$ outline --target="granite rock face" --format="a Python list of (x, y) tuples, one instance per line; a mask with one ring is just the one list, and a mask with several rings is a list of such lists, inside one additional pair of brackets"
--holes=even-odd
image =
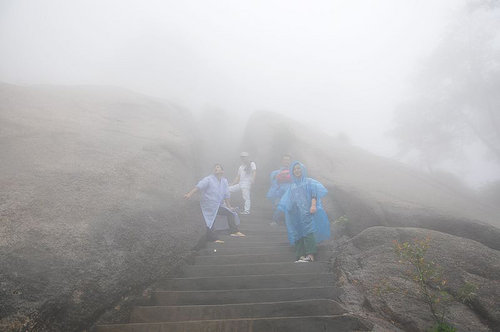
[[(322, 182), (330, 191), (322, 202), (332, 222), (333, 239), (330, 243), (332, 266), (337, 285), (343, 290), (342, 301), (346, 308), (367, 318), (381, 331), (426, 331), (433, 325), (432, 314), (419, 294), (417, 284), (404, 275), (407, 266), (399, 262), (393, 247), (395, 240), (402, 242), (429, 237), (430, 241), (426, 259), (435, 262), (447, 282), (444, 290), (453, 297), (447, 308), (446, 320), (460, 331), (491, 331), (500, 329), (499, 303), (500, 281), (500, 236), (498, 208), (479, 200), (460, 186), (422, 173), (398, 162), (376, 156), (348, 144), (342, 139), (337, 139), (315, 131), (310, 127), (292, 121), (276, 114), (262, 112), (254, 114), (247, 125), (246, 140), (253, 138), (251, 150), (260, 164), (260, 189), (263, 194), (268, 186), (267, 174), (278, 167), (282, 153), (292, 153), (294, 159), (302, 161), (308, 168), (309, 176)], [(478, 288), (467, 304), (458, 299), (463, 288), (471, 285)], [(384, 286), (387, 291), (379, 292)]]
[(20, 87), (2, 84), (0, 90), (0, 322), (1, 330), (63, 331), (82, 330), (91, 325), (95, 318), (127, 292), (164, 276), (194, 247), (204, 230), (195, 202), (185, 202), (181, 195), (193, 186), (198, 175), (196, 155), (192, 145), (193, 129), (189, 124), (193, 122), (189, 114), (173, 106), (128, 91), (105, 87)]
[[(134, 289), (140, 289), (171, 273), (202, 237), (204, 227), (196, 200), (185, 202), (182, 197), (207, 170), (206, 165), (210, 159), (200, 150), (203, 146), (196, 123), (188, 113), (175, 106), (123, 90), (104, 87), (19, 87), (2, 84), (0, 88), (0, 293), (0, 329), (19, 331), (81, 331), (91, 326), (96, 319)], [(498, 208), (479, 201), (464, 190), (423, 174), (404, 165), (369, 153), (272, 113), (257, 113), (249, 119), (240, 150), (249, 151), (258, 166), (258, 178), (253, 193), (263, 197), (268, 186), (268, 173), (279, 166), (281, 154), (288, 151), (307, 165), (310, 176), (322, 182), (331, 192), (323, 202), (333, 224), (334, 240), (331, 244), (332, 267), (336, 273), (336, 283), (344, 290), (343, 305), (369, 319), (377, 326), (412, 331), (426, 330), (430, 314), (418, 297), (415, 286), (403, 278), (392, 248), (392, 241), (431, 236), (429, 257), (440, 265), (448, 279), (447, 291), (454, 294), (466, 283), (478, 285), (477, 295), (467, 305), (455, 300), (451, 305), (449, 320), (463, 331), (482, 331), (499, 329), (499, 261), (500, 237)], [(373, 292), (382, 281), (407, 292), (408, 298), (389, 293), (382, 298)], [(237, 152), (232, 141), (220, 155), (205, 151), (213, 158), (230, 160)]]
[(417, 227), (435, 230), (475, 240), (495, 249), (500, 250), (500, 212), (497, 207), (486, 204), (467, 192), (458, 190), (453, 186), (439, 181), (423, 173), (410, 168), (404, 164), (373, 155), (363, 150), (347, 144), (342, 139), (337, 139), (273, 113), (262, 112), (254, 114), (247, 126), (244, 141), (253, 143), (249, 149), (260, 163), (260, 185), (265, 188), (269, 184), (267, 174), (279, 167), (281, 155), (286, 152), (291, 152), (294, 158), (305, 163), (310, 176), (320, 181), (328, 188), (330, 193), (324, 201), (325, 209), (333, 220), (346, 215), (343, 222), (335, 223), (335, 236), (355, 236), (365, 229), (374, 226)]
[[(414, 274), (413, 270), (408, 264), (399, 261), (394, 250), (393, 240), (410, 243), (415, 239), (422, 240), (429, 237), (429, 245), (425, 259), (436, 264), (435, 269), (446, 282), (442, 289), (450, 295), (450, 302), (438, 309), (446, 309), (445, 319), (459, 331), (497, 331), (500, 327), (500, 252), (485, 246), (475, 241), (439, 232), (416, 228), (378, 227), (370, 227), (348, 241), (340, 241), (333, 250), (335, 258), (332, 263), (337, 285), (343, 289), (342, 302), (351, 310), (372, 319), (375, 323), (381, 318), (406, 331), (425, 331), (433, 325), (432, 313), (420, 294), (417, 284), (409, 276)], [(464, 302), (463, 295), (470, 286), (474, 287), (469, 300)]]

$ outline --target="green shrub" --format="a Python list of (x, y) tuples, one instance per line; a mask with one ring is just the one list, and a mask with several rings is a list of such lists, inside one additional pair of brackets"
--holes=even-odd
[(456, 332), (456, 329), (452, 326), (444, 322), (440, 322), (433, 326), (429, 331), (430, 332)]
[(339, 224), (344, 225), (350, 222), (349, 221), (349, 220), (347, 216), (345, 215), (343, 215), (341, 216), (333, 221), (332, 220), (332, 224)]
[(456, 297), (465, 304), (470, 305), (471, 305), (472, 300), (474, 299), (477, 294), (478, 287), (476, 284), (469, 282), (465, 282), (465, 284), (461, 287), (458, 290)]
[(418, 285), (419, 292), (423, 301), (427, 304), (437, 326), (440, 324), (445, 324), (445, 316), (448, 310), (449, 305), (453, 298), (449, 293), (444, 290), (447, 281), (443, 276), (441, 268), (432, 261), (428, 261), (425, 257), (430, 243), (430, 236), (423, 239), (415, 239), (411, 242), (405, 242), (401, 243), (395, 239), (394, 244), (394, 250), (399, 259), (399, 262), (408, 266), (405, 275), (407, 277)]

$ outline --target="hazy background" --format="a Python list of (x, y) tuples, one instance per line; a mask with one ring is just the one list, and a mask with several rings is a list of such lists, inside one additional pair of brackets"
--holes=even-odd
[[(221, 110), (236, 122), (232, 131), (241, 130), (247, 117), (255, 110), (275, 111), (314, 125), (333, 136), (341, 135), (352, 143), (375, 153), (405, 161), (429, 171), (446, 168), (476, 187), (500, 178), (499, 158), (478, 139), (461, 127), (460, 119), (450, 123), (452, 131), (442, 127), (451, 117), (438, 112), (444, 109), (457, 110), (456, 104), (469, 106), (468, 111), (479, 115), (482, 107), (456, 98), (475, 85), (489, 100), (486, 112), (496, 123), (500, 109), (495, 87), (499, 88), (500, 20), (498, 1), (439, 0), (328, 1), (245, 1), (223, 0), (210, 1), (50, 0), (41, 1), (0, 0), (0, 81), (16, 84), (99, 84), (119, 86), (178, 103), (203, 118), (207, 111)], [(485, 130), (493, 146), (499, 148), (498, 126)], [(485, 74), (473, 80), (460, 80), (471, 72)], [(420, 141), (420, 131), (429, 130), (428, 140)], [(442, 95), (454, 102), (442, 106)], [(471, 59), (478, 64), (478, 68), (468, 66)], [(486, 100), (476, 94), (473, 99)], [(449, 136), (458, 135), (458, 141)], [(482, 118), (476, 122), (484, 125)]]

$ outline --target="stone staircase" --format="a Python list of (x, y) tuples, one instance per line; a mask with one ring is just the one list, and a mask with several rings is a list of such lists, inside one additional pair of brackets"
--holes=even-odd
[(182, 277), (163, 280), (153, 293), (150, 305), (133, 307), (128, 324), (97, 325), (97, 332), (264, 332), (363, 331), (371, 330), (371, 324), (349, 313), (335, 300), (340, 292), (334, 285), (324, 249), (320, 249), (317, 262), (311, 263), (294, 263), (294, 253), (287, 240), (285, 227), (269, 227), (269, 210), (256, 210), (255, 214), (241, 217), (240, 230), (248, 236), (244, 238), (221, 237), (223, 244), (209, 243), (206, 249), (201, 250), (196, 257), (193, 265), (184, 266)]

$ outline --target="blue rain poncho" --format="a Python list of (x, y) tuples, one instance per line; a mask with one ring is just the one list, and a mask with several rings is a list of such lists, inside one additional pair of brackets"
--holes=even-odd
[(281, 198), (288, 189), (290, 185), (290, 183), (279, 183), (277, 177), (278, 174), (287, 168), (283, 167), (270, 173), (270, 179), (271, 185), (267, 193), (266, 197), (274, 203), (277, 200), (281, 199)]
[[(327, 214), (322, 207), (321, 200), (328, 192), (326, 188), (319, 182), (313, 179), (307, 177), (307, 171), (304, 165), (299, 162), (293, 162), (290, 167), (290, 173), (293, 181), (288, 189), (279, 202), (278, 208), (285, 212), (285, 217), (289, 241), (293, 246), (299, 240), (312, 232), (317, 243), (330, 238), (330, 225)], [(299, 179), (293, 175), (293, 167), (298, 164), (302, 167), (302, 175)], [(317, 198), (317, 211), (313, 214), (309, 213), (313, 196)]]
[(200, 180), (196, 186), (199, 190), (201, 194), (200, 197), (200, 205), (206, 224), (208, 228), (212, 228), (217, 215), (218, 210), (221, 205), (223, 205), (224, 200), (229, 198), (230, 196), (228, 188), (228, 182), (226, 178), (222, 177), (220, 181), (214, 174), (212, 174)]

